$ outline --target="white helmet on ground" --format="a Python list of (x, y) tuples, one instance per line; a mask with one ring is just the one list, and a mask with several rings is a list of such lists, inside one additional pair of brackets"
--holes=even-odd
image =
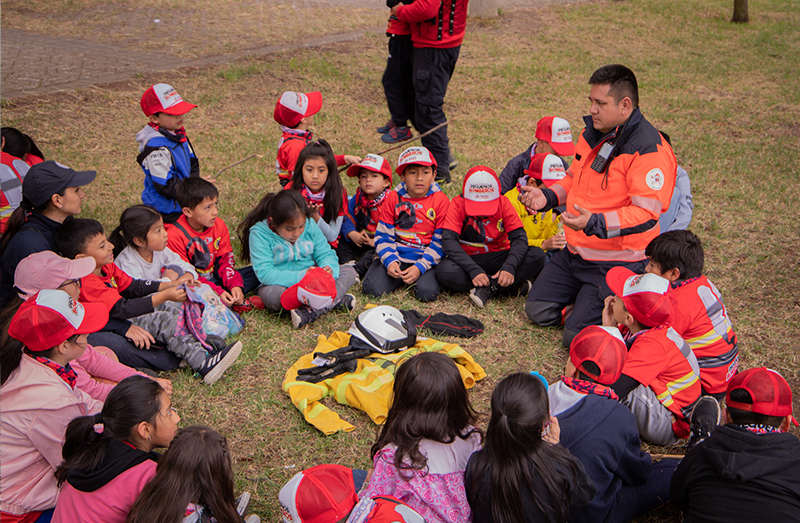
[(399, 310), (391, 306), (381, 305), (367, 310), (359, 314), (347, 332), (352, 336), (362, 341), (375, 350), (382, 353), (391, 353), (412, 346), (416, 343), (416, 330), (414, 325), (407, 321), (403, 313)]

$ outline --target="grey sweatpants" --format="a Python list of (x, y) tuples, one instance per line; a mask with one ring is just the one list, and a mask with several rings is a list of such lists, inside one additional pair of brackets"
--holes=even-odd
[(665, 446), (675, 445), (679, 441), (673, 430), (674, 414), (661, 403), (654, 392), (648, 387), (641, 385), (631, 391), (622, 403), (634, 414), (641, 438), (653, 444)]
[[(338, 304), (344, 295), (354, 283), (356, 279), (356, 273), (353, 267), (349, 265), (339, 265), (339, 276), (335, 281), (337, 294), (336, 298), (331, 307), (322, 310), (321, 312), (326, 312)], [(282, 294), (288, 287), (277, 285), (263, 285), (257, 289), (257, 293), (264, 303), (265, 309), (273, 312), (277, 312), (281, 310), (280, 298)]]
[(173, 302), (166, 302), (156, 308), (154, 312), (130, 319), (133, 324), (147, 331), (153, 336), (157, 343), (186, 361), (191, 368), (196, 369), (201, 367), (207, 356), (207, 352), (203, 345), (191, 334), (179, 336), (175, 336), (176, 327), (181, 309), (181, 304)]

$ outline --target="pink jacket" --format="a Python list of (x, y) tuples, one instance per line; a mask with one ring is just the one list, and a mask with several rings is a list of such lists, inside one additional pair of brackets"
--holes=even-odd
[(78, 388), (74, 390), (51, 369), (23, 354), (19, 369), (14, 372), (0, 390), (0, 511), (18, 515), (55, 508), (58, 492), (53, 472), (62, 461), (61, 451), (66, 428), (69, 422), (76, 417), (96, 414), (102, 407), (102, 402), (95, 400)]
[(102, 487), (92, 492), (80, 492), (67, 483), (62, 490), (51, 523), (70, 523), (74, 522), (89, 523), (125, 523), (128, 512), (147, 482), (155, 475), (157, 465), (156, 461), (148, 460), (127, 470)]
[(83, 355), (71, 363), (72, 368), (76, 371), (77, 377), (76, 387), (80, 389), (96, 400), (104, 401), (114, 385), (107, 383), (102, 383), (93, 378), (102, 378), (117, 383), (130, 376), (137, 375), (144, 375), (127, 366), (115, 361), (96, 350), (92, 346), (88, 345)]

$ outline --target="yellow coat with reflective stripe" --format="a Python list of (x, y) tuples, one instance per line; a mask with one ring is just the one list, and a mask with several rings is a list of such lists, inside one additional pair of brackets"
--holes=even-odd
[(338, 414), (319, 402), (324, 398), (331, 397), (341, 404), (350, 406), (366, 412), (377, 425), (383, 423), (390, 407), (396, 366), (415, 354), (422, 352), (440, 352), (452, 358), (459, 370), (466, 388), (471, 388), (475, 382), (485, 378), (486, 374), (481, 366), (458, 345), (442, 342), (432, 339), (418, 339), (414, 347), (399, 353), (385, 355), (376, 353), (365, 359), (358, 359), (356, 372), (343, 374), (314, 384), (297, 380), (297, 370), (312, 367), (313, 352), (328, 352), (349, 345), (350, 335), (336, 330), (330, 337), (320, 335), (314, 351), (301, 357), (286, 373), (282, 387), (308, 422), (327, 435), (340, 431), (353, 431), (353, 425), (341, 419)]

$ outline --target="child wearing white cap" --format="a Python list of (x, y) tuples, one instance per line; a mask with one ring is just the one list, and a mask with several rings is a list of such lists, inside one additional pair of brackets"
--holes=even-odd
[(493, 170), (484, 166), (476, 166), (469, 170), (464, 180), (462, 194), (455, 197), (450, 203), (444, 225), (442, 244), (447, 258), (437, 266), (437, 278), (441, 286), (455, 292), (470, 292), (470, 298), (477, 307), (483, 308), (489, 300), (499, 294), (510, 294), (527, 293), (530, 287), (529, 278), (535, 278), (544, 266), (545, 254), (539, 249), (530, 249), (523, 225), (509, 200), (501, 196), (499, 179)]

